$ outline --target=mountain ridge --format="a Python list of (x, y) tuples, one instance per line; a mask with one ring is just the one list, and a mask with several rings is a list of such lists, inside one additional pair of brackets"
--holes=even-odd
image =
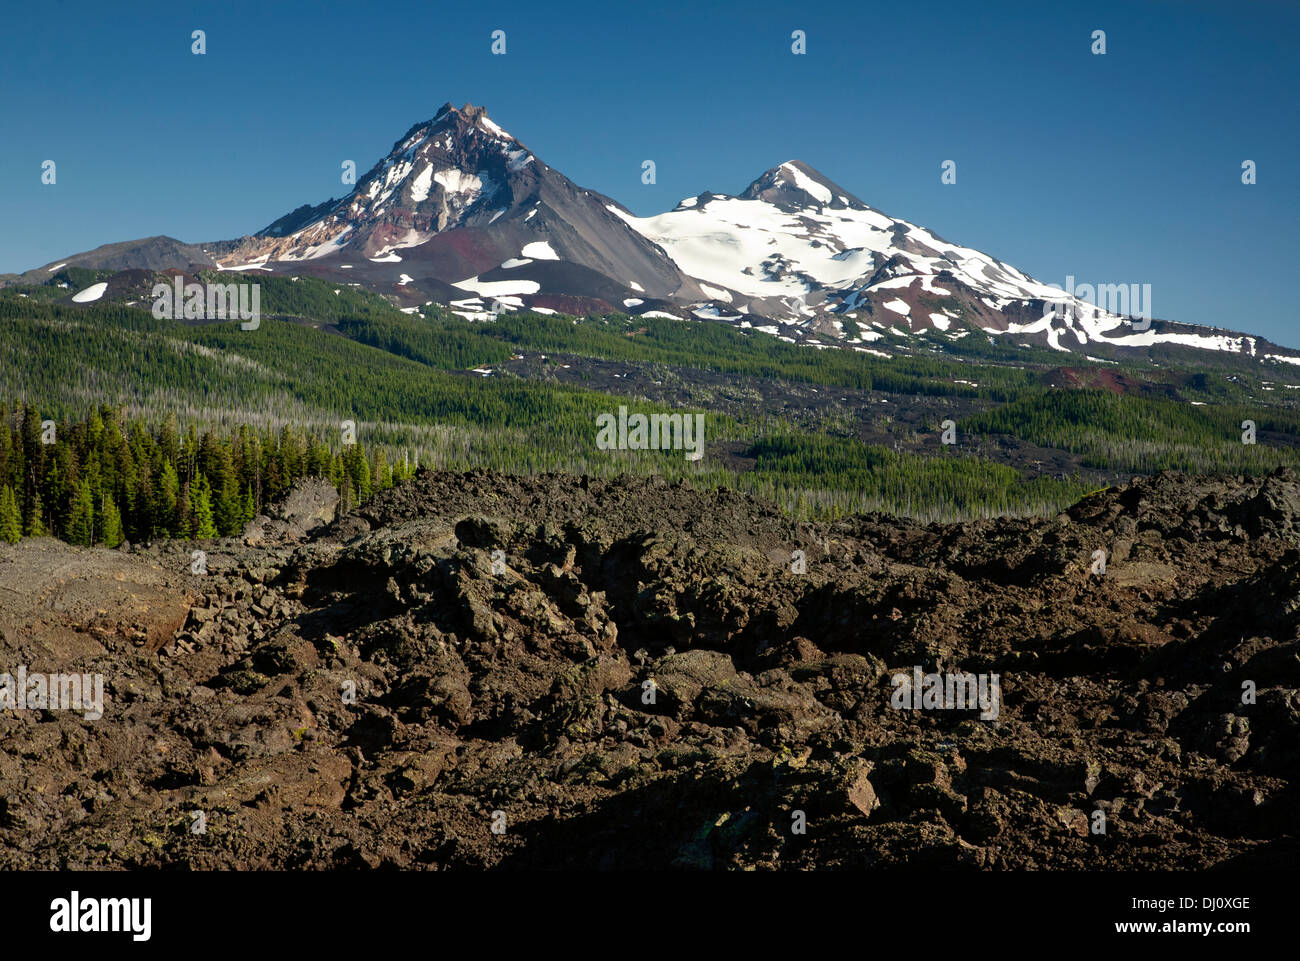
[(367, 287), (412, 311), (437, 300), (469, 319), (486, 319), (503, 310), (620, 312), (726, 322), (817, 346), (837, 344), (880, 354), (894, 336), (939, 335), (954, 342), (970, 334), (1010, 337), (1067, 354), (1185, 347), (1253, 356), (1265, 339), (1229, 330), (1151, 318), (1149, 295), (1138, 318), (1127, 316), (1129, 302), (1097, 305), (1031, 277), (999, 259), (877, 210), (802, 160), (792, 159), (767, 169), (736, 195), (705, 191), (660, 214), (639, 218), (617, 201), (571, 182), (493, 120), (483, 106), (444, 104), (431, 119), (412, 125), (342, 198), (301, 205), (244, 238), (190, 245), (165, 236), (111, 244), (20, 275), (31, 282), (65, 265), (112, 269), (190, 269), (200, 267), (313, 276)]

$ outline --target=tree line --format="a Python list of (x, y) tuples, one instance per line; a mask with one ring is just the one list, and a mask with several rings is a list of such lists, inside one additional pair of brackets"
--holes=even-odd
[(0, 539), (14, 544), (23, 536), (54, 536), (75, 544), (116, 547), (124, 541), (143, 542), (161, 538), (202, 538), (235, 535), (269, 503), (303, 477), (327, 478), (339, 491), (344, 512), (379, 491), (409, 478), (415, 471), (409, 463), (390, 464), (383, 448), (345, 442), (341, 433), (333, 446), (320, 434), (287, 426), (277, 430), (242, 426), (224, 432), (178, 427), (174, 413), (155, 424), (127, 417), (121, 409), (103, 405), (77, 421), (44, 419), (33, 406), (0, 404)]

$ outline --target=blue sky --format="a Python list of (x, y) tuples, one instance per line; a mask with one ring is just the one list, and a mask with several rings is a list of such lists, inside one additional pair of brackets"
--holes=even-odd
[[(960, 3), (806, 3), (716, 0), (705, 3), (248, 3), (74, 3), (10, 5), (0, 40), (0, 272), (25, 270), (107, 242), (165, 233), (194, 243), (250, 234), (300, 204), (341, 196), (340, 163), (352, 158), (363, 173), (409, 128), (447, 102), (485, 104), (491, 116), (557, 170), (645, 216), (707, 189), (730, 194), (782, 161), (800, 158), (875, 207), (1010, 262), (1046, 283), (1150, 283), (1155, 316), (1245, 330), (1300, 348), (1296, 258), (1300, 4), (1292, 2)], [(491, 32), (506, 30), (507, 55), (490, 54)], [(41, 162), (57, 161), (57, 185), (41, 185)], [(940, 184), (941, 162), (957, 161), (957, 184)], [(194, 29), (206, 30), (207, 55), (189, 52)], [(1107, 55), (1089, 52), (1094, 29), (1106, 30)], [(1258, 184), (1241, 184), (1241, 162), (1256, 161)], [(807, 55), (792, 55), (790, 34), (806, 30)], [(657, 162), (657, 184), (639, 181), (645, 159)]]

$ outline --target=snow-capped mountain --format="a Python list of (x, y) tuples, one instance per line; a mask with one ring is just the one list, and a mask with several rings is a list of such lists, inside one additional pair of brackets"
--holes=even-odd
[(905, 334), (929, 328), (961, 334), (975, 327), (990, 335), (1017, 334), (1062, 351), (1099, 345), (1146, 347), (1161, 343), (1254, 353), (1254, 339), (1221, 333), (1174, 330), (1110, 310), (1041, 282), (983, 252), (949, 242), (926, 228), (883, 214), (797, 159), (768, 170), (737, 196), (707, 193), (681, 201), (671, 212), (640, 219), (615, 210), (637, 231), (663, 248), (715, 301), (713, 315), (738, 319), (749, 314), (837, 337), (845, 336), (843, 319), (852, 319), (859, 332), (846, 338), (859, 343), (882, 339), (882, 330)]
[(582, 189), (538, 159), (529, 149), (489, 118), (484, 108), (468, 105), (458, 110), (447, 103), (433, 119), (410, 129), (343, 199), (293, 211), (219, 258), (225, 268), (256, 266), (280, 272), (347, 273), (347, 279), (404, 296), (421, 304), (423, 295), (477, 312), (494, 300), (508, 309), (526, 306), (557, 310), (610, 309), (637, 290), (647, 300), (701, 299), (706, 295), (656, 246), (628, 227), (618, 214), (627, 213), (607, 197)]
[(858, 344), (882, 338), (880, 329), (900, 332), (980, 326), (990, 331), (1041, 334), (1056, 348), (1067, 331), (1088, 331), (1080, 342), (1122, 325), (1122, 318), (1088, 309), (1086, 327), (1070, 327), (1084, 309), (1062, 310), (1060, 319), (1043, 321), (1042, 303), (1059, 292), (976, 250), (951, 244), (921, 227), (888, 217), (797, 160), (767, 171), (738, 196), (704, 193), (657, 217), (638, 218), (611, 199), (581, 189), (544, 163), (476, 106), (446, 106), (430, 121), (411, 128), (343, 199), (293, 211), (217, 258), (223, 266), (323, 274), (346, 270), (350, 280), (392, 290), (417, 306), (424, 297), (448, 302), (467, 316), (481, 316), (490, 302), (498, 309), (603, 309), (727, 320), (799, 338), (813, 334), (845, 338), (844, 318), (855, 321), (847, 339)]
[(797, 159), (768, 170), (737, 195), (702, 193), (657, 216), (638, 217), (608, 197), (583, 189), (553, 169), (477, 107), (445, 104), (431, 120), (414, 126), (339, 200), (301, 206), (250, 237), (189, 246), (165, 237), (113, 245), (64, 259), (74, 266), (151, 269), (203, 267), (317, 276), (376, 289), (412, 312), (435, 300), (475, 320), (500, 310), (582, 313), (607, 311), (724, 321), (824, 347), (839, 341), (861, 350), (904, 349), (908, 339), (926, 330), (955, 342), (972, 334), (1084, 353), (1159, 346), (1184, 347), (1291, 360), (1264, 340), (1211, 328), (1149, 319), (1150, 297), (1130, 309), (1105, 298), (1069, 295), (979, 250), (951, 243), (925, 228), (878, 211)]
[[(764, 173), (738, 196), (707, 193), (682, 201), (674, 210), (651, 218), (624, 217), (635, 230), (662, 246), (691, 275), (740, 295), (732, 300), (737, 308), (786, 319), (815, 316), (826, 311), (845, 312), (863, 308), (872, 293), (888, 291), (892, 301), (911, 288), (937, 299), (952, 296), (951, 284), (959, 284), (987, 298), (991, 311), (1015, 300), (1043, 299), (1060, 293), (978, 251), (948, 243), (925, 229), (880, 213), (800, 161), (789, 161)], [(937, 320), (913, 318), (927, 325), (948, 326), (943, 314), (936, 311)], [(938, 284), (939, 277), (949, 282), (949, 289)]]

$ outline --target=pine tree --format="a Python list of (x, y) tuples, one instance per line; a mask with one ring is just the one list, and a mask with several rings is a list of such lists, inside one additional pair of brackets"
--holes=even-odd
[(88, 484), (83, 481), (76, 488), (72, 495), (69, 510), (66, 540), (70, 543), (88, 547), (93, 543), (94, 518), (93, 498)]
[(203, 475), (199, 475), (191, 492), (193, 516), (193, 538), (200, 539), (216, 537), (218, 533), (214, 518), (209, 481)]
[(154, 535), (154, 512), (157, 500), (152, 478), (147, 469), (141, 469), (137, 475), (134, 499), (127, 505), (126, 514), (129, 519), (128, 526), (133, 539), (141, 541), (151, 540)]
[(42, 502), (38, 493), (34, 493), (30, 502), (30, 506), (24, 527), (24, 535), (30, 537), (40, 537), (48, 535), (42, 514)]
[(171, 536), (186, 538), (193, 536), (193, 530), (192, 491), (190, 482), (186, 482), (182, 486), (177, 501), (175, 526), (172, 530)]
[(242, 526), (242, 516), (243, 504), (232, 472), (226, 476), (225, 483), (214, 491), (213, 502), (214, 518), (218, 530), (223, 537), (237, 533)]
[(101, 540), (104, 545), (110, 548), (117, 548), (124, 539), (120, 514), (112, 498), (105, 496), (101, 517)]
[(372, 493), (371, 484), (371, 471), (361, 444), (357, 444), (352, 449), (352, 461), (349, 472), (355, 484), (358, 502), (368, 499)]
[(27, 474), (26, 483), (33, 484), (43, 473), (44, 447), (41, 442), (40, 416), (32, 405), (25, 405), (23, 412), (21, 434), (21, 442)]
[(14, 444), (8, 421), (8, 406), (0, 403), (0, 484), (9, 485), (14, 462), (13, 453)]
[(313, 476), (326, 476), (329, 472), (331, 461), (331, 454), (327, 445), (323, 441), (315, 440), (311, 443), (306, 470), (307, 474)]
[(170, 463), (177, 463), (180, 453), (180, 441), (175, 413), (169, 412), (162, 428), (158, 443), (163, 455), (164, 460)]
[(157, 498), (153, 513), (152, 526), (155, 533), (164, 536), (175, 536), (182, 533), (181, 524), (182, 516), (179, 512), (180, 496), (180, 487), (177, 472), (170, 461), (164, 461), (161, 477), (156, 489)]
[(7, 426), (0, 426), (0, 431), (7, 434), (10, 442), (9, 446), (10, 452), (8, 468), (4, 476), (0, 478), (0, 482), (6, 483), (13, 487), (21, 509), (24, 505), (24, 490), (25, 470), (24, 457), (20, 433), (16, 427), (11, 429)]
[(393, 482), (392, 474), (388, 467), (385, 453), (382, 447), (375, 447), (372, 455), (373, 463), (371, 471), (374, 491), (379, 491), (391, 487)]
[(5, 485), (0, 491), (0, 539), (10, 544), (17, 543), (21, 536), (21, 517), (15, 496), (11, 487)]

